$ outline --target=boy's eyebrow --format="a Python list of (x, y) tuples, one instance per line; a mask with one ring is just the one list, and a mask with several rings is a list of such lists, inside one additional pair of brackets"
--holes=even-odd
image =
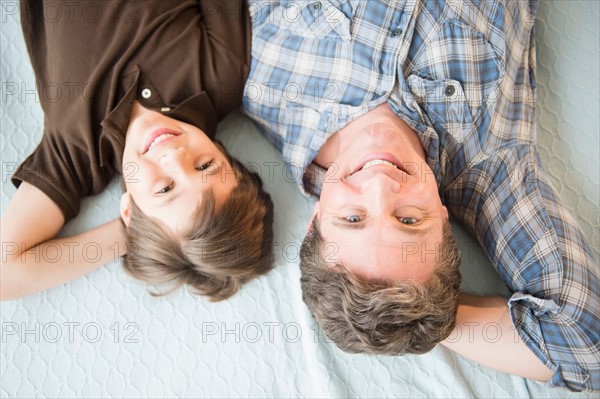
[(170, 196), (159, 204), (160, 207), (162, 207), (166, 206), (171, 203), (180, 196), (180, 191), (179, 191), (174, 194)]
[[(177, 192), (170, 196), (158, 205), (160, 206), (158, 207), (163, 207), (168, 205), (174, 201), (181, 196), (181, 191), (177, 191)], [(202, 191), (202, 195), (204, 199), (205, 198), (207, 193), (209, 193), (209, 192), (213, 195), (214, 195), (214, 191), (213, 191), (212, 187), (208, 187)], [(202, 204), (198, 205), (202, 207)]]

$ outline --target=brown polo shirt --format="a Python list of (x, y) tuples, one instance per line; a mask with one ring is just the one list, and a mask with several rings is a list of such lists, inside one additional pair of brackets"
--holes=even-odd
[(59, 206), (66, 220), (73, 218), (79, 211), (81, 198), (101, 192), (122, 167), (121, 163), (131, 106), (136, 100), (145, 107), (194, 125), (213, 138), (219, 120), (240, 104), (244, 84), (249, 68), (250, 44), (250, 25), (247, 6), (243, 0), (208, 0), (76, 1), (58, 1), (22, 0), (21, 5), (21, 19), (25, 39), (35, 74), (40, 102), (45, 115), (44, 135), (38, 147), (19, 167), (11, 179), (16, 186), (25, 181), (39, 188)]

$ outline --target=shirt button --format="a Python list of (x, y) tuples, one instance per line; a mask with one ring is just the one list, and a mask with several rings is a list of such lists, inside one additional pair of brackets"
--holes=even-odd
[(163, 107), (159, 110), (162, 112), (168, 112), (172, 109), (169, 107)]
[(445, 95), (449, 97), (453, 95), (454, 94), (456, 90), (454, 86), (449, 84), (449, 85), (446, 86), (444, 90)]
[(322, 8), (322, 3), (320, 2), (313, 2), (311, 6), (313, 10), (318, 10)]
[(402, 31), (401, 29), (394, 29), (391, 33), (393, 37), (397, 37), (401, 35)]
[(151, 97), (152, 93), (150, 89), (146, 88), (142, 90), (141, 94), (144, 99), (147, 99)]

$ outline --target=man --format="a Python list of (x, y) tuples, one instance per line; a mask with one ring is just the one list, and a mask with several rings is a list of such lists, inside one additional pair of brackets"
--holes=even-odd
[[(576, 390), (600, 390), (600, 347), (597, 261), (569, 212), (561, 204), (539, 164), (535, 144), (535, 52), (533, 28), (537, 2), (387, 1), (254, 2), (251, 6), (253, 25), (253, 60), (244, 100), (244, 111), (259, 123), (265, 134), (282, 152), (285, 160), (300, 170), (302, 190), (320, 196), (301, 254), (303, 297), (322, 328), (343, 349), (354, 352), (399, 354), (426, 352), (462, 325), (479, 330), (492, 321), (505, 333), (497, 343), (463, 339), (445, 340), (443, 344), (490, 367)], [(478, 240), (513, 294), (507, 301), (500, 297), (458, 296), (460, 259), (448, 225), (448, 212), (463, 224)], [(513, 339), (512, 329), (516, 329), (519, 339)]]

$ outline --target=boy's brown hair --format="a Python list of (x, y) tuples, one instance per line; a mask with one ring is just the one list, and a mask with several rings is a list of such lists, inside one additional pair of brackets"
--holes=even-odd
[(187, 283), (197, 294), (208, 296), (212, 302), (222, 300), (234, 295), (245, 282), (270, 270), (273, 262), (272, 250), (273, 230), (273, 205), (269, 195), (262, 188), (262, 183), (258, 175), (249, 171), (238, 161), (232, 158), (219, 143), (215, 142), (232, 166), (237, 181), (237, 185), (219, 211), (214, 210), (215, 202), (214, 195), (206, 195), (190, 221), (191, 225), (182, 235), (177, 236), (162, 223), (145, 215), (131, 198), (131, 220), (125, 231), (128, 251), (124, 259), (124, 268), (134, 277), (156, 286), (171, 285), (166, 291), (152, 295), (165, 295)]
[(301, 284), (304, 300), (317, 322), (329, 338), (333, 340), (339, 348), (347, 352), (394, 355), (426, 353), (450, 334), (455, 324), (460, 282), (460, 253), (449, 223), (444, 225), (438, 263), (430, 280), (424, 284), (412, 281), (399, 283), (385, 281), (367, 282), (349, 271), (340, 264), (333, 266), (327, 265), (319, 254), (323, 247), (323, 240), (315, 219), (301, 247)]

